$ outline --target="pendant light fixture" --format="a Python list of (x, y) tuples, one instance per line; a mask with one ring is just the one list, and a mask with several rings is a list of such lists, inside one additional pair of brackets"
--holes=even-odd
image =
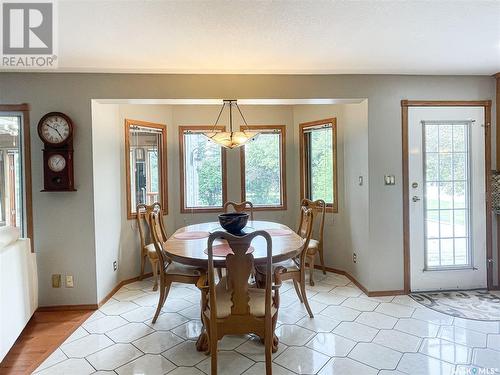
[[(236, 100), (223, 100), (223, 103), (215, 123), (211, 131), (203, 133), (208, 139), (220, 145), (225, 148), (232, 149), (240, 147), (249, 141), (255, 139), (260, 133), (250, 130), (246, 121), (238, 105)], [(229, 132), (225, 131), (217, 131), (216, 128), (226, 105), (229, 106)], [(245, 125), (245, 129), (240, 129), (240, 131), (233, 131), (233, 113), (232, 115), (233, 106), (236, 107)]]

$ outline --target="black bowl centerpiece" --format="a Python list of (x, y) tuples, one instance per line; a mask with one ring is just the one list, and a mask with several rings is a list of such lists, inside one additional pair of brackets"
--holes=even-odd
[(242, 235), (242, 229), (246, 226), (249, 216), (247, 213), (224, 213), (219, 215), (218, 216), (219, 222), (222, 228), (228, 232), (234, 235)]

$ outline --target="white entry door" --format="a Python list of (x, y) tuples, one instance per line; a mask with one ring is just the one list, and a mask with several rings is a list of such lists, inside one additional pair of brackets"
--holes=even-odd
[(408, 113), (410, 240), (410, 253), (411, 291), (420, 291), (485, 288), (487, 284), (486, 248), (485, 165), (485, 147), (484, 111), (483, 107), (410, 107)]

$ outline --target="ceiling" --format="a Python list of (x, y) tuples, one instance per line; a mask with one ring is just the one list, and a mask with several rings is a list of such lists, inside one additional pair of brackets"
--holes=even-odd
[(500, 71), (500, 0), (435, 1), (325, 1), (321, 0), (273, 1), (198, 1), (192, 0), (170, 1), (96, 1), (60, 0), (58, 7), (58, 52), (59, 70), (83, 72), (218, 73), (281, 73), (307, 74), (330, 73), (419, 74), (492, 74)]

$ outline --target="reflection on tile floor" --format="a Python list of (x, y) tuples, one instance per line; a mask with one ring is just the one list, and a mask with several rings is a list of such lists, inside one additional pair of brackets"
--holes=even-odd
[[(281, 289), (282, 303), (277, 334), (280, 338), (279, 351), (273, 355), (273, 375), (299, 374), (350, 374), (359, 375), (380, 374), (487, 374), (500, 373), (500, 322), (481, 322), (450, 317), (423, 307), (407, 296), (368, 298), (344, 276), (330, 273), (326, 276), (317, 271), (315, 287), (307, 287), (309, 299), (316, 318), (310, 320), (304, 307), (297, 299), (292, 285), (286, 282)], [(50, 374), (148, 374), (191, 375), (208, 374), (210, 370), (210, 357), (196, 351), (194, 343), (201, 329), (198, 291), (194, 286), (174, 285), (156, 325), (151, 323), (159, 293), (152, 291), (152, 280), (144, 280), (124, 286), (103, 306), (97, 311), (34, 372), (41, 375)], [(249, 336), (227, 336), (219, 344), (219, 375), (264, 374), (264, 350), (258, 339)]]

